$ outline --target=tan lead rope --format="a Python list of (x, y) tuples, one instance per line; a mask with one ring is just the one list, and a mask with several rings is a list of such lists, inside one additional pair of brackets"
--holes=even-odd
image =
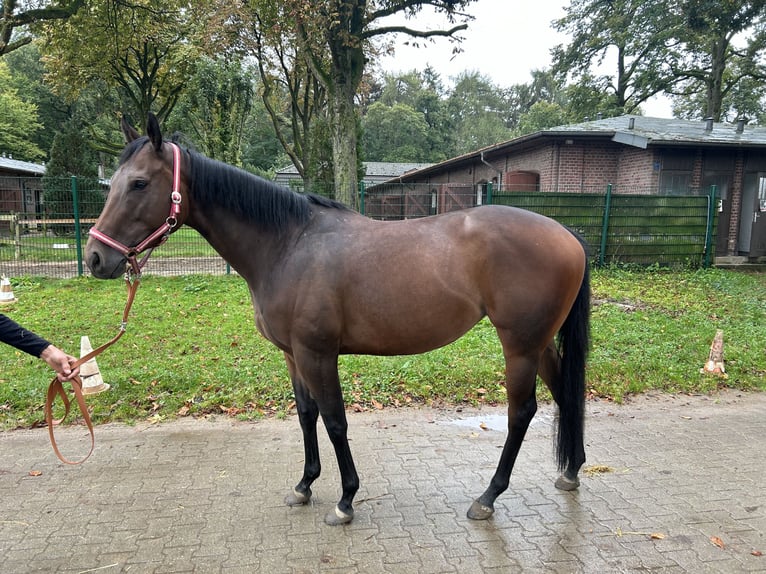
[[(75, 399), (88, 429), (91, 440), (91, 448), (85, 457), (77, 461), (70, 461), (62, 455), (57, 445), (54, 435), (54, 427), (62, 423), (69, 414), (71, 401), (58, 377), (54, 377), (48, 388), (45, 405), (45, 418), (48, 428), (51, 444), (55, 454), (63, 463), (72, 465), (81, 464), (89, 458), (95, 448), (95, 438), (93, 426), (82, 391), (82, 382), (80, 377), (76, 376), (70, 381)], [(126, 330), (128, 316), (135, 297), (136, 292), (140, 283), (140, 278), (136, 277), (132, 282), (130, 274), (126, 273), (125, 281), (128, 289), (128, 295), (122, 318), (122, 322), (119, 333), (109, 341), (76, 361), (72, 368), (77, 367), (100, 354), (119, 340)], [(57, 397), (61, 397), (64, 408), (64, 415), (59, 419), (54, 420), (52, 415), (53, 405)]]

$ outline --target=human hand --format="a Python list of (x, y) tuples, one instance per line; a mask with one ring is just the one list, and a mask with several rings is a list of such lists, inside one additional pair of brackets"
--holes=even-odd
[(79, 367), (72, 368), (77, 359), (74, 357), (65, 353), (51, 344), (42, 351), (40, 358), (46, 362), (56, 373), (58, 379), (62, 382), (70, 380), (79, 375), (80, 370)]

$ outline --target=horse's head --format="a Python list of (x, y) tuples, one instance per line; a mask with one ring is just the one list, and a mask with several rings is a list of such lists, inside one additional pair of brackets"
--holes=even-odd
[(156, 117), (150, 113), (146, 131), (147, 135), (143, 137), (123, 119), (121, 125), (127, 144), (118, 169), (112, 177), (109, 194), (103, 210), (91, 232), (85, 250), (85, 259), (93, 276), (104, 279), (119, 277), (124, 273), (128, 262), (138, 272), (137, 255), (158, 245), (182, 224), (187, 208), (185, 204), (185, 191), (181, 189), (180, 164), (181, 152), (175, 144), (163, 142), (162, 134)]

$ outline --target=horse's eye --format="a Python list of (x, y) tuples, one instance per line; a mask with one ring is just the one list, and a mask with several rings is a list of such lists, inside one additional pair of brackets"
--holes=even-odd
[(148, 182), (145, 180), (135, 180), (133, 183), (132, 188), (136, 190), (141, 190), (145, 189), (148, 185)]

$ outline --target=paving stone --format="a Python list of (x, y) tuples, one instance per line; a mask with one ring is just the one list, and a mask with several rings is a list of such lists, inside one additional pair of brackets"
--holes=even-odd
[[(691, 573), (766, 572), (766, 524), (765, 463), (762, 451), (766, 434), (766, 394), (723, 391), (713, 397), (646, 395), (620, 405), (594, 401), (587, 404), (586, 466), (603, 465), (609, 472), (582, 475), (580, 490), (560, 493), (553, 485), (557, 474), (551, 449), (555, 408), (542, 404), (521, 449), (508, 491), (499, 496), (494, 517), (481, 523), (466, 519), (465, 512), (493, 476), (505, 432), (479, 428), (480, 417), (503, 415), (503, 408), (444, 410), (411, 408), (349, 414), (351, 444), (362, 483), (352, 524), (333, 528), (322, 522), (340, 495), (339, 476), (331, 445), (319, 426), (323, 469), (310, 504), (288, 509), (282, 500), (302, 475), (303, 451), (297, 418), (244, 423), (224, 419), (180, 421), (155, 425), (106, 425), (96, 428), (97, 451), (83, 466), (60, 465), (51, 451), (45, 429), (0, 432), (0, 572), (12, 574), (101, 572), (223, 574), (254, 573), (500, 573)], [(88, 449), (82, 428), (60, 428), (61, 443), (71, 457)]]

